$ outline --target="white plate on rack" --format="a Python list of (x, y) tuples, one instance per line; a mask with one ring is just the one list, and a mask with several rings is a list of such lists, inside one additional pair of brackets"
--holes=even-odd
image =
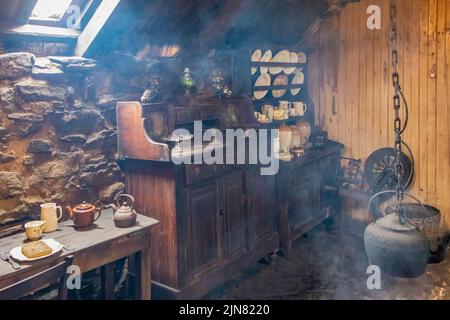
[[(254, 51), (251, 57), (251, 62), (260, 62), (262, 57), (262, 51), (259, 49), (258, 49)], [(256, 67), (252, 67), (251, 70), (251, 75), (252, 75), (256, 74), (257, 70), (257, 68)]]
[[(279, 85), (287, 86), (289, 81), (287, 76), (282, 74), (283, 75), (278, 75), (275, 79), (273, 83), (274, 86), (281, 86)], [(285, 95), (287, 91), (287, 89), (278, 89), (272, 91), (272, 94), (274, 98), (279, 98)]]
[[(272, 60), (272, 62), (283, 63), (289, 63), (291, 58), (290, 57), (290, 52), (287, 50), (283, 50), (279, 52), (278, 52)], [(270, 66), (269, 71), (272, 75), (276, 75), (282, 72), (284, 68), (285, 67), (271, 67)]]
[(52, 253), (48, 254), (48, 255), (36, 258), (28, 258), (24, 255), (23, 255), (21, 250), (21, 246), (16, 247), (10, 250), (11, 257), (15, 260), (23, 262), (33, 261), (43, 259), (53, 255), (59, 252), (63, 249), (63, 245), (53, 239), (41, 239), (40, 241), (44, 242), (45, 243), (52, 249)]
[[(299, 85), (304, 84), (304, 73), (300, 71), (301, 72), (297, 72), (291, 83), (293, 85)], [(300, 93), (301, 89), (302, 88), (295, 88), (291, 89), (291, 95), (294, 96), (298, 95)]]
[[(272, 58), (272, 52), (271, 50), (267, 50), (264, 54), (260, 60), (260, 62), (271, 62)], [(268, 67), (261, 67), (260, 70), (261, 74), (265, 74), (268, 73), (269, 69)]]
[[(271, 84), (271, 76), (267, 73), (263, 73), (258, 78), (255, 83), (255, 87), (260, 86), (270, 86)], [(258, 100), (263, 99), (266, 95), (268, 92), (268, 90), (255, 91), (257, 90), (255, 88), (254, 94), (253, 92), (255, 98)]]
[(298, 55), (298, 63), (306, 64), (307, 62), (307, 57), (305, 53), (303, 52), (299, 52)]
[[(290, 63), (298, 63), (298, 57), (297, 53), (293, 52), (290, 52)], [(288, 75), (292, 74), (296, 69), (296, 67), (289, 67), (284, 69), (284, 73)]]

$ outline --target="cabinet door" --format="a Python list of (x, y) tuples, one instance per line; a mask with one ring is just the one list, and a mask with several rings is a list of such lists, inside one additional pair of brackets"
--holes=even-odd
[(247, 172), (246, 181), (246, 191), (249, 225), (249, 237), (250, 247), (256, 247), (259, 243), (272, 237), (275, 227), (275, 176), (261, 176), (259, 170), (252, 170)]
[(215, 266), (220, 263), (222, 254), (222, 240), (221, 226), (219, 212), (219, 184), (217, 178), (207, 182), (189, 187), (186, 192), (187, 210), (188, 237), (187, 250), (188, 272), (190, 280), (194, 279)]
[(240, 171), (227, 174), (223, 177), (223, 191), (222, 204), (220, 212), (225, 222), (224, 228), (225, 234), (227, 258), (231, 260), (240, 256), (246, 252), (246, 219), (243, 204), (243, 173)]
[(305, 175), (303, 180), (294, 183), (289, 191), (289, 223), (293, 236), (295, 237), (300, 234), (306, 232), (314, 223), (319, 212), (319, 193), (317, 180), (312, 176)]

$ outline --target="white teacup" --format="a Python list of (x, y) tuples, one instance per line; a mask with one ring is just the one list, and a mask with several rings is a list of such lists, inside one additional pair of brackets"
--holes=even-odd
[(307, 105), (303, 102), (294, 102), (292, 103), (293, 109), (294, 109), (297, 116), (304, 116), (307, 110)]
[(265, 114), (268, 118), (269, 120), (273, 120), (274, 116), (274, 109), (272, 105), (264, 105), (262, 108), (262, 114)]
[(281, 109), (285, 109), (288, 114), (290, 108), (291, 108), (292, 103), (288, 101), (279, 101), (279, 108)]

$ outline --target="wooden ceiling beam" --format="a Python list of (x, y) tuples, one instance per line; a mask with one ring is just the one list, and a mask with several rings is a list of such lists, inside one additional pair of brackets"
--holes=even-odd
[(104, 0), (100, 5), (94, 15), (78, 38), (74, 53), (78, 56), (84, 56), (87, 51), (94, 41), (108, 19), (111, 15), (114, 10), (117, 6), (121, 0)]

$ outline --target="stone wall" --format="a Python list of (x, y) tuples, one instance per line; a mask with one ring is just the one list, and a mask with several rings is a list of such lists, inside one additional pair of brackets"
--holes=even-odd
[(40, 212), (39, 205), (46, 202), (55, 202), (63, 206), (76, 204), (84, 200), (99, 204), (107, 204), (111, 202), (115, 194), (124, 189), (124, 177), (116, 161), (115, 103), (119, 100), (137, 99), (143, 91), (150, 75), (131, 57), (124, 66), (116, 63), (127, 59), (115, 57), (105, 60), (103, 65), (94, 60), (75, 57), (36, 57), (30, 53), (7, 53), (0, 56), (0, 236), (16, 230), (25, 220), (37, 218)]

